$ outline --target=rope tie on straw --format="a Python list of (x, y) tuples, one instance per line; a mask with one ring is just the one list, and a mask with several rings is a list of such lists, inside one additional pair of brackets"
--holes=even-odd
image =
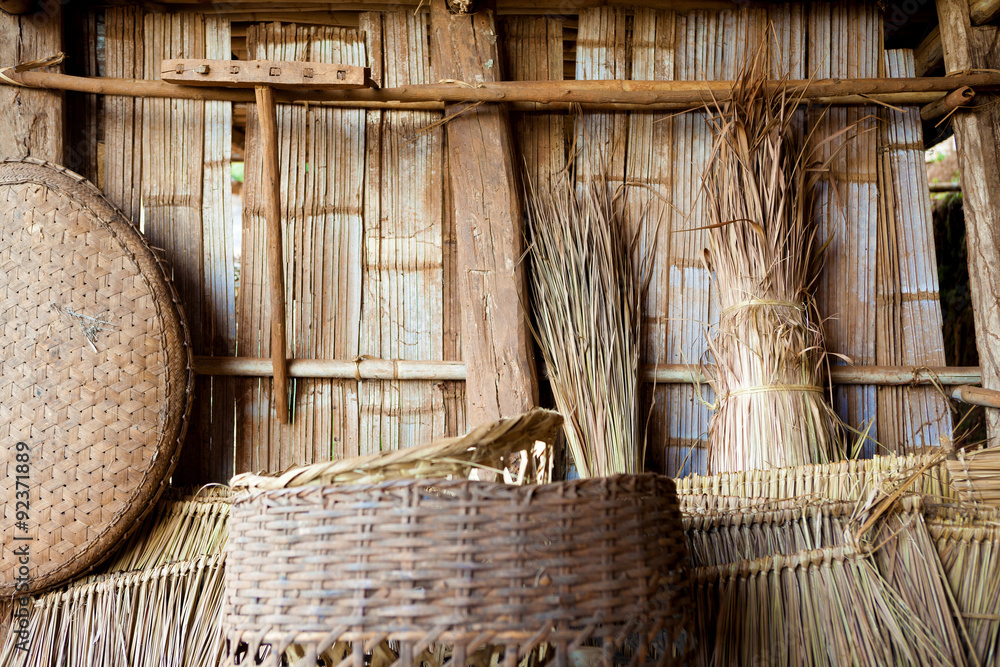
[(13, 66), (9, 66), (0, 68), (0, 80), (4, 80), (7, 84), (25, 88), (24, 84), (8, 76), (8, 73), (16, 74), (22, 72), (60, 64), (65, 60), (65, 53), (60, 51), (54, 55)]
[(721, 317), (725, 317), (728, 314), (734, 311), (745, 308), (766, 306), (779, 307), (789, 307), (801, 311), (805, 311), (805, 307), (801, 304), (796, 302), (785, 300), (761, 299), (751, 299), (730, 306), (722, 311)]

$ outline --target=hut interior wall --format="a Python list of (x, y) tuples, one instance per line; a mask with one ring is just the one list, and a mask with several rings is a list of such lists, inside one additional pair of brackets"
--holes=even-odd
[[(445, 147), (439, 112), (278, 106), (290, 355), (297, 358), (462, 360), (455, 246)], [(803, 112), (822, 126), (814, 141), (832, 160), (834, 180), (825, 186), (817, 211), (829, 250), (817, 294), (831, 349), (863, 364), (943, 365), (940, 313), (919, 120), (911, 107), (900, 113), (874, 106)], [(263, 222), (255, 204), (260, 171), (253, 104), (248, 110), (241, 266), (238, 288), (233, 284), (233, 234), (224, 196), (229, 187), (231, 106), (221, 103), (108, 99), (105, 106), (103, 186), (112, 198), (138, 219), (175, 267), (199, 354), (269, 356), (269, 316)], [(504, 69), (510, 79), (732, 79), (741, 61), (768, 36), (777, 46), (776, 74), (788, 70), (794, 78), (912, 75), (912, 53), (883, 51), (880, 16), (872, 3), (795, 3), (717, 10), (594, 7), (569, 17), (503, 16), (499, 28)], [(707, 243), (699, 181), (713, 140), (704, 114), (600, 113), (571, 114), (521, 113), (512, 118), (520, 162), (537, 185), (552, 180), (572, 154), (581, 180), (606, 170), (612, 185), (627, 183), (628, 210), (650, 209), (659, 226), (648, 304), (647, 362), (692, 364), (704, 359), (704, 333), (718, 314), (711, 276), (700, 260)], [(462, 382), (296, 379), (291, 425), (276, 423), (269, 379), (202, 378), (188, 450), (192, 478), (221, 482), (234, 470), (270, 469), (414, 444), (465, 430), (465, 396)], [(385, 86), (437, 82), (427, 43), (427, 14), (409, 11), (361, 14), (356, 27), (255, 24), (229, 31), (229, 21), (187, 12), (169, 15), (116, 6), (105, 14), (107, 75), (156, 77), (156, 57), (225, 57), (238, 41), (250, 57), (370, 65), (374, 79)], [(935, 442), (951, 431), (946, 402), (929, 388), (839, 387), (836, 408), (858, 429), (874, 421), (866, 451), (898, 451)], [(673, 475), (705, 469), (704, 447), (713, 398), (708, 386), (660, 385), (649, 392), (648, 458), (653, 468)]]

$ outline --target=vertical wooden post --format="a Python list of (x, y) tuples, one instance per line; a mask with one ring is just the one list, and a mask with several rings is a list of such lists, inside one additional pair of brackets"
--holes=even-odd
[[(983, 94), (973, 109), (959, 109), (952, 119), (958, 150), (966, 221), (970, 279), (978, 348), (982, 370), (982, 387), (1000, 390), (1000, 300), (996, 297), (1000, 292), (1000, 142), (1000, 113), (995, 95)], [(936, 0), (946, 69), (947, 73), (971, 69), (1000, 69), (1000, 54), (990, 48), (997, 35), (997, 27), (972, 28), (968, 0)], [(987, 408), (986, 415), (988, 439), (992, 445), (1000, 435), (1000, 411)]]
[(265, 186), (262, 192), (262, 204), (267, 222), (267, 254), (271, 307), (271, 353), (274, 372), (273, 377), (273, 392), (278, 422), (285, 423), (289, 422), (288, 373), (286, 351), (286, 329), (282, 234), (280, 206), (280, 184), (276, 111), (273, 87), (268, 86), (254, 86), (260, 130)]
[[(506, 109), (493, 103), (462, 111), (465, 105), (452, 105), (446, 109), (446, 117), (463, 112), (448, 121), (446, 127), (457, 240), (459, 294), (461, 310), (463, 357), (467, 366), (467, 420), (470, 427), (505, 416), (520, 413), (537, 404), (538, 392), (532, 341), (524, 309), (528, 307), (524, 266), (520, 261), (524, 246), (520, 183), (513, 157), (513, 143)], [(472, 14), (451, 14), (444, 0), (431, 1), (432, 56), (438, 78), (450, 78), (473, 85), (502, 78), (493, 11), (482, 10)]]
[[(37, 90), (13, 86), (0, 86), (0, 159), (7, 158), (35, 157), (60, 164), (64, 163), (64, 94), (57, 91)], [(45, 3), (45, 8), (32, 14), (12, 15), (0, 10), (0, 69), (52, 56), (62, 50), (62, 12), (60, 3)]]

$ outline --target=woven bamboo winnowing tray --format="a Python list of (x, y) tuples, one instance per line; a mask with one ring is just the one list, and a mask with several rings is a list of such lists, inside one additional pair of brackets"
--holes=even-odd
[(134, 226), (85, 179), (66, 170), (34, 160), (0, 162), (0, 456), (3, 554), (0, 558), (0, 596), (41, 590), (58, 584), (97, 565), (138, 524), (164, 486), (174, 466), (189, 407), (192, 378), (187, 332), (163, 267)]
[(449, 645), (457, 666), (481, 646), (504, 645), (507, 664), (544, 642), (556, 646), (556, 661), (588, 640), (603, 642), (606, 663), (626, 639), (640, 638), (635, 656), (639, 662), (669, 662), (689, 611), (684, 568), (686, 553), (674, 485), (669, 478), (654, 475), (622, 476), (538, 485), (519, 486), (470, 481), (401, 480), (372, 485), (308, 486), (243, 494), (234, 500), (227, 554), (225, 620), (231, 663), (277, 665), (281, 656), (292, 644), (306, 647), (301, 665), (316, 665), (316, 656), (339, 642), (353, 643), (356, 659), (361, 660), (366, 647), (386, 640), (399, 642), (401, 664), (409, 666), (428, 646)]

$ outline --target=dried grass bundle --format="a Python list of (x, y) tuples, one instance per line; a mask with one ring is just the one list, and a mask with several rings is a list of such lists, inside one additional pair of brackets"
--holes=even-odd
[(871, 565), (867, 555), (851, 547), (833, 547), (695, 569), (699, 631), (703, 644), (711, 649), (700, 657), (703, 665), (854, 665), (868, 667), (899, 664), (943, 667), (953, 663), (928, 629)]
[(89, 667), (93, 665), (132, 667), (170, 665), (189, 667), (218, 664), (223, 654), (222, 617), (224, 550), (228, 534), (230, 502), (228, 487), (216, 487), (193, 496), (175, 492), (160, 500), (141, 528), (102, 569), (102, 573), (87, 577), (60, 589), (34, 597), (25, 636), (8, 631), (0, 655), (0, 663), (6, 667)]
[(1000, 505), (1000, 447), (990, 447), (970, 452), (959, 450), (955, 459), (946, 462), (953, 481), (953, 485), (962, 501), (972, 504), (983, 504), (996, 507)]
[[(773, 501), (761, 506), (760, 500), (688, 496), (681, 502), (692, 565), (699, 567), (716, 567), (735, 562), (796, 554), (818, 549), (859, 547), (859, 554), (870, 554), (870, 562), (909, 616), (919, 621), (940, 651), (948, 656), (949, 664), (965, 665), (969, 642), (957, 605), (945, 582), (944, 573), (923, 520), (923, 506), (917, 497), (905, 497), (897, 504), (838, 502), (812, 503), (806, 500)], [(892, 512), (879, 511), (884, 507), (892, 507)], [(756, 619), (748, 618), (744, 622), (755, 623)]]
[(718, 104), (709, 118), (716, 139), (703, 180), (711, 231), (708, 258), (718, 289), (722, 317), (708, 347), (717, 369), (710, 381), (718, 397), (718, 409), (712, 418), (709, 435), (709, 470), (719, 472), (824, 463), (841, 458), (833, 427), (835, 415), (824, 398), (823, 375), (825, 357), (822, 333), (811, 292), (818, 264), (812, 198), (821, 170), (807, 163), (806, 141), (796, 142), (795, 112), (799, 99), (781, 86), (765, 86), (771, 69), (767, 50), (763, 47), (746, 64), (728, 100)]
[(928, 508), (927, 526), (945, 572), (947, 580), (967, 627), (972, 646), (969, 662), (976, 659), (983, 665), (1000, 665), (1000, 510), (956, 510), (952, 508)]
[(564, 417), (567, 443), (581, 478), (637, 473), (642, 471), (644, 452), (639, 411), (643, 300), (649, 280), (652, 255), (645, 218), (631, 221), (637, 232), (626, 219), (622, 192), (612, 193), (604, 179), (595, 179), (578, 185), (567, 175), (541, 190), (528, 187), (526, 211), (531, 242), (529, 250), (536, 336), (545, 360), (557, 408)]

